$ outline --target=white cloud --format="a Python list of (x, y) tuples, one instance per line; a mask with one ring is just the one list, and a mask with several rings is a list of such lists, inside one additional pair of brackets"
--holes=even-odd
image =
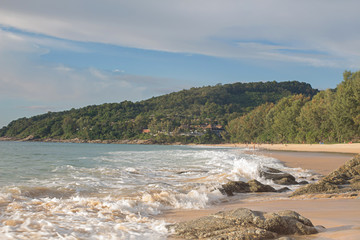
[[(360, 32), (358, 31), (360, 20), (358, 12), (360, 2), (356, 0), (340, 1), (325, 0), (311, 1), (261, 0), (257, 1), (251, 0), (240, 1), (236, 0), (223, 1), (217, 0), (157, 0), (153, 1), (143, 0), (122, 1), (66, 0), (58, 2), (44, 0), (22, 1), (7, 1), (3, 2), (0, 11), (0, 23), (4, 25), (66, 39), (107, 43), (138, 48), (174, 52), (194, 53), (220, 57), (235, 58), (263, 58), (267, 60), (270, 55), (274, 60), (300, 62), (317, 66), (320, 61), (324, 65), (343, 67), (360, 63)], [(292, 57), (273, 48), (265, 43), (260, 49), (255, 47), (246, 48), (233, 43), (245, 41), (256, 44), (259, 40), (276, 43), (286, 48), (324, 52), (328, 54), (324, 59), (323, 55), (291, 53)]]
[[(72, 103), (78, 106), (92, 104), (96, 104), (106, 102), (119, 102), (125, 100), (139, 100), (164, 93), (157, 89), (165, 86), (173, 91), (183, 88), (175, 85), (173, 79), (164, 79), (145, 76), (127, 75), (120, 71), (105, 71), (92, 67), (81, 69), (72, 68), (63, 64), (47, 64), (42, 61), (40, 56), (47, 48), (39, 48), (36, 43), (38, 42), (36, 38), (30, 37), (30, 39), (21, 34), (10, 33), (5, 31), (0, 31), (0, 98), (5, 99), (12, 99), (16, 98), (31, 102), (45, 102), (57, 105)], [(54, 47), (55, 42), (48, 41)], [(28, 109), (39, 110), (39, 108), (30, 108)]]

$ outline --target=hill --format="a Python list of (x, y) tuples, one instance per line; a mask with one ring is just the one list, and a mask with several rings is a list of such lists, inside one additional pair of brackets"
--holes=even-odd
[(120, 103), (111, 103), (89, 106), (83, 108), (60, 112), (52, 112), (28, 118), (23, 118), (13, 121), (7, 126), (0, 130), (0, 136), (22, 139), (31, 135), (31, 139), (57, 139), (61, 140), (78, 138), (84, 140), (113, 140), (136, 139), (150, 139), (154, 143), (160, 143), (177, 141), (184, 142), (218, 142), (223, 140), (221, 134), (228, 122), (245, 114), (265, 103), (276, 103), (282, 98), (296, 94), (302, 94), (311, 98), (319, 91), (314, 89), (308, 84), (295, 81), (279, 82), (239, 83), (193, 88), (176, 92), (142, 101), (136, 102), (125, 101)]
[(360, 71), (353, 73), (345, 70), (343, 81), (333, 90), (328, 89), (320, 92), (311, 98), (301, 94), (285, 97), (275, 104), (269, 103), (260, 106), (238, 118), (231, 120), (226, 127), (230, 142), (284, 143), (329, 143), (360, 142)]

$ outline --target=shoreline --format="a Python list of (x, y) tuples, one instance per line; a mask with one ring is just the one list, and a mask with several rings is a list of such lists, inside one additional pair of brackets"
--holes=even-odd
[(94, 140), (85, 140), (77, 138), (71, 139), (55, 139), (51, 138), (43, 139), (37, 139), (31, 135), (25, 138), (0, 137), (0, 141), (7, 141), (30, 142), (43, 142), (66, 143), (86, 143), (109, 144), (126, 144), (165, 145), (183, 145), (223, 147), (247, 148), (250, 150), (264, 150), (284, 152), (314, 152), (339, 153), (356, 154), (360, 154), (360, 143), (345, 143), (323, 144), (255, 144), (231, 143), (209, 144), (197, 144), (193, 143), (187, 144), (183, 144), (179, 142), (158, 144), (152, 142), (151, 139), (115, 140), (102, 140), (98, 139)]
[(356, 154), (360, 154), (360, 143), (346, 143), (324, 144), (253, 144), (231, 143), (226, 143), (224, 144), (200, 144), (198, 145), (211, 146), (233, 147), (238, 148), (247, 148), (250, 150), (258, 149), (256, 150), (266, 150), (280, 152), (308, 152), (339, 153)]
[[(289, 193), (263, 194), (262, 193), (245, 195), (240, 199), (235, 201), (231, 201), (231, 196), (228, 201), (225, 201), (201, 210), (186, 210), (180, 209), (167, 211), (160, 215), (154, 216), (155, 219), (162, 220), (169, 223), (194, 219), (220, 211), (233, 209), (243, 207), (261, 211), (274, 212), (281, 210), (293, 210), (310, 219), (314, 225), (323, 225), (327, 230), (318, 234), (304, 237), (300, 237), (296, 236), (296, 239), (357, 239), (360, 234), (360, 200), (360, 192), (358, 191), (353, 197), (352, 194), (332, 194), (327, 196), (321, 195), (304, 196), (292, 198), (288, 198)], [(253, 154), (265, 155), (280, 160), (285, 166), (292, 167), (299, 167), (310, 170), (325, 175), (339, 167), (346, 161), (351, 159), (354, 154), (360, 151), (360, 143), (346, 144), (346, 151), (344, 152), (343, 148), (345, 144), (335, 144), (329, 145), (323, 144), (319, 144), (321, 149), (317, 148), (307, 149), (307, 144), (287, 144), (289, 145), (278, 144), (270, 145), (276, 149), (270, 150), (266, 148), (269, 145), (255, 145), (255, 150), (250, 145), (242, 144), (191, 144), (195, 146), (234, 147), (241, 148), (241, 150)], [(296, 145), (297, 149), (294, 151), (291, 145)], [(35, 140), (27, 140), (30, 142), (40, 142)], [(4, 141), (12, 141), (9, 138)], [(102, 142), (92, 142), (95, 143), (104, 143)], [(280, 148), (287, 148), (284, 150)]]
[[(289, 194), (270, 195), (261, 193), (247, 196), (239, 200), (220, 203), (205, 209), (195, 210), (170, 210), (156, 217), (156, 219), (165, 220), (166, 222), (173, 223), (192, 220), (215, 213), (219, 211), (226, 211), (238, 208), (247, 208), (258, 211), (273, 212), (284, 210), (292, 210), (297, 212), (312, 221), (315, 226), (319, 225), (324, 226), (326, 230), (317, 234), (304, 236), (294, 236), (297, 240), (314, 239), (344, 239), (356, 240), (360, 234), (360, 199), (360, 192), (354, 192), (357, 194), (321, 194), (288, 198)], [(338, 153), (313, 151), (290, 151), (268, 150), (260, 147), (253, 153), (275, 158), (279, 160), (289, 167), (299, 167), (309, 169), (319, 174), (326, 175), (336, 169), (354, 156), (354, 153)], [(221, 146), (228, 147), (234, 147), (234, 144)], [(236, 145), (236, 147), (244, 148), (244, 145)], [(335, 148), (334, 151), (340, 150)]]

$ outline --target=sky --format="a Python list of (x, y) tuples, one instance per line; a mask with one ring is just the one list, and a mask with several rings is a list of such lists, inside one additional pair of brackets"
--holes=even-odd
[(344, 70), (358, 71), (360, 64), (360, 0), (304, 0), (300, 1), (280, 0), (98, 0), (2, 0), (0, 4), (0, 128), (17, 118), (33, 116), (51, 111), (59, 111), (91, 105), (128, 100), (137, 101), (188, 88), (239, 82), (276, 81), (295, 81), (306, 82), (319, 89), (335, 88), (342, 80)]

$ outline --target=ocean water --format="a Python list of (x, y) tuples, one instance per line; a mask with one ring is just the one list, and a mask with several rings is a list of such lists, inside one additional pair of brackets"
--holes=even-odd
[(185, 146), (131, 145), (21, 142), (0, 142), (0, 239), (167, 239), (168, 233), (165, 221), (157, 220), (153, 217), (171, 209), (196, 209), (207, 208), (220, 203), (228, 197), (222, 195), (218, 189), (224, 183), (230, 180), (244, 180), (257, 179), (263, 183), (272, 185), (276, 188), (282, 187), (259, 177), (259, 170), (266, 166), (289, 172), (298, 178), (309, 177), (312, 173), (299, 169), (286, 168), (276, 159), (253, 154), (245, 149), (232, 148)]

